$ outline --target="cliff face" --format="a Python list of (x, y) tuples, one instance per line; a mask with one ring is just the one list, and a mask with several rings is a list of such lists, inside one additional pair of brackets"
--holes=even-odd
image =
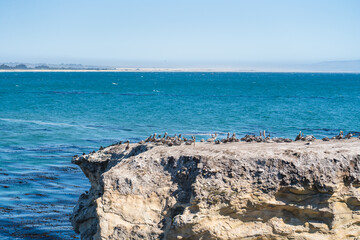
[(282, 143), (232, 143), (216, 145), (209, 143), (196, 143), (196, 146), (157, 146), (153, 144), (131, 144), (128, 150), (125, 145), (111, 146), (95, 153), (74, 158), (73, 162), (79, 165), (92, 184), (90, 191), (81, 196), (71, 218), (75, 231), (81, 234), (82, 239), (317, 239), (356, 239), (360, 234), (360, 139), (350, 139), (348, 140), (335, 140), (328, 142), (316, 141), (306, 146), (304, 142)]

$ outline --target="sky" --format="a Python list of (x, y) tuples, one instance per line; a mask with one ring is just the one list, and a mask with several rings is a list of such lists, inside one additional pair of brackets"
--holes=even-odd
[(356, 0), (246, 0), (180, 0), (131, 0), (126, 1), (110, 0), (0, 0), (0, 62), (59, 63), (75, 63), (116, 66), (176, 66), (198, 64), (219, 66), (234, 65), (244, 63), (311, 63), (325, 61), (360, 60), (360, 1)]

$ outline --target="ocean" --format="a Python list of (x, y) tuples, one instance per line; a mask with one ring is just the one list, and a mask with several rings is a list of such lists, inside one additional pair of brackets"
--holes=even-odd
[(161, 134), (167, 132), (171, 134), (196, 135), (197, 139), (206, 138), (215, 132), (222, 136), (236, 131), (238, 137), (247, 134), (257, 134), (263, 130), (275, 137), (288, 137), (294, 139), (299, 131), (321, 138), (338, 134), (340, 130), (360, 134), (360, 74), (320, 73), (147, 73), (143, 72), (131, 73), (119, 72), (57, 73), (35, 72), (19, 73), (4, 73), (0, 74), (0, 239), (78, 239), (71, 226), (69, 218), (79, 196), (89, 188), (89, 182), (77, 166), (71, 164), (72, 155), (86, 153), (119, 141), (127, 141), (136, 142), (154, 133)]

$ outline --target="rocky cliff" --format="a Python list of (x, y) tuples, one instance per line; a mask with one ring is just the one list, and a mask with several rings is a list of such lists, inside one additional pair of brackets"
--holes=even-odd
[(92, 184), (89, 192), (82, 194), (74, 210), (71, 221), (76, 232), (81, 234), (81, 239), (317, 239), (357, 239), (360, 234), (360, 139), (347, 139), (349, 140), (316, 141), (309, 145), (304, 142), (278, 143), (253, 143), (239, 142), (223, 144), (201, 143), (195, 145), (168, 146), (151, 143), (110, 146), (91, 154), (73, 158), (73, 162), (81, 168)]

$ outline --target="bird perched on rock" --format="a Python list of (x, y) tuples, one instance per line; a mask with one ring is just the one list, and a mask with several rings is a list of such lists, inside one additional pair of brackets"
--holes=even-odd
[(177, 139), (173, 141), (172, 144), (176, 146), (180, 146), (182, 143), (181, 139)]
[(216, 139), (218, 135), (217, 134), (216, 132), (215, 135), (211, 135), (212, 137), (208, 139), (207, 138), (207, 142), (214, 142)]
[(145, 142), (147, 142), (151, 141), (152, 137), (152, 135), (149, 136), (149, 137), (145, 139)]
[(254, 135), (250, 135), (246, 134), (242, 139), (241, 137), (241, 141), (252, 142), (252, 141), (256, 141), (256, 136)]
[(130, 141), (128, 140), (126, 141), (127, 145), (125, 149), (126, 150), (128, 150), (130, 147)]
[(185, 142), (186, 145), (192, 145), (194, 142), (194, 147), (195, 145), (195, 140), (196, 142), (195, 138), (196, 140), (195, 136), (190, 137), (192, 138), (190, 141), (190, 139)]
[(352, 133), (348, 133), (344, 138), (346, 139), (350, 139), (353, 135)]
[(304, 138), (302, 132), (301, 134), (301, 130), (297, 136), (296, 135), (295, 141), (301, 140), (305, 140), (302, 138)]
[(271, 136), (269, 132), (268, 136), (263, 140), (266, 142), (274, 142), (271, 140)]
[(230, 140), (232, 142), (239, 142), (240, 140), (241, 139), (237, 139), (236, 134), (235, 132), (234, 132)]
[(337, 138), (338, 140), (343, 139), (343, 131), (340, 131), (339, 135), (336, 136), (336, 140)]
[(225, 138), (221, 139), (222, 144), (223, 143), (226, 143), (231, 141), (230, 136), (230, 132), (228, 132), (227, 137), (228, 138)]
[(304, 138), (303, 139), (303, 140), (308, 141), (314, 141), (316, 138), (312, 135), (308, 135)]
[(325, 141), (329, 141), (331, 140), (327, 137), (325, 137), (321, 140)]
[(157, 134), (155, 133), (154, 133), (151, 140), (153, 142), (155, 142)]
[(275, 142), (280, 143), (284, 142), (284, 138), (273, 138), (272, 140)]

